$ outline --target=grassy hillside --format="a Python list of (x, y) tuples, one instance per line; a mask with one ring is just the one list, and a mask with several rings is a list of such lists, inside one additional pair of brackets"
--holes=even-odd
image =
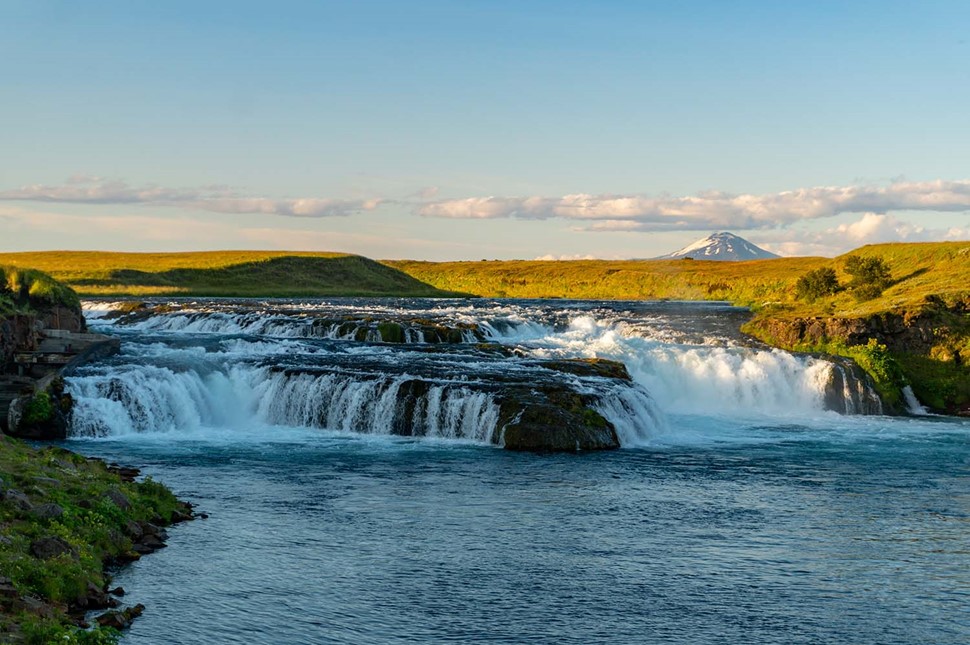
[(160, 295), (232, 296), (241, 297), (296, 297), (364, 295), (379, 296), (451, 296), (397, 270), (360, 256), (332, 253), (308, 253), (225, 251), (221, 252), (173, 253), (45, 252), (0, 254), (0, 263), (20, 267), (36, 267), (74, 288), (81, 296), (128, 295), (133, 296)]
[(828, 264), (829, 260), (822, 258), (782, 258), (784, 259), (740, 262), (681, 260), (607, 261), (600, 260), (566, 261), (493, 261), (436, 263), (409, 261), (393, 261), (388, 264), (438, 288), (466, 292), (488, 297), (532, 298), (726, 300), (747, 305), (757, 305), (784, 297), (802, 273)]
[(68, 614), (103, 607), (108, 576), (104, 564), (136, 559), (131, 523), (151, 522), (164, 526), (189, 510), (166, 488), (150, 479), (137, 483), (126, 481), (100, 461), (91, 460), (57, 447), (35, 449), (22, 442), (0, 435), (0, 524), (3, 536), (0, 546), (0, 643), (102, 645), (118, 642), (118, 633), (98, 626), (89, 632), (73, 626), (76, 618)]
[[(776, 312), (787, 311), (794, 315), (827, 315), (860, 316), (901, 307), (920, 306), (929, 294), (951, 298), (970, 291), (970, 242), (868, 245), (835, 259), (806, 257), (742, 262), (726, 262), (689, 260), (604, 261), (493, 261), (436, 263), (412, 261), (391, 261), (386, 263), (438, 288), (466, 292), (488, 297), (533, 298), (650, 299), (725, 300), (751, 306), (773, 305)], [(807, 303), (797, 301), (794, 292), (795, 281), (806, 272), (823, 267), (834, 267), (843, 281), (848, 280), (844, 269), (845, 259), (852, 255), (873, 255), (883, 258), (891, 268), (894, 283), (880, 298), (860, 303), (844, 292), (828, 299)]]
[(936, 409), (970, 414), (970, 242), (891, 244), (865, 246), (829, 262), (843, 285), (850, 280), (844, 269), (850, 256), (877, 257), (885, 261), (891, 272), (892, 282), (878, 298), (857, 301), (849, 291), (842, 291), (810, 303), (797, 301), (790, 292), (786, 300), (761, 311), (744, 330), (771, 344), (786, 349), (829, 352), (853, 358), (873, 375), (884, 394), (892, 401), (900, 385), (910, 384), (920, 400)]

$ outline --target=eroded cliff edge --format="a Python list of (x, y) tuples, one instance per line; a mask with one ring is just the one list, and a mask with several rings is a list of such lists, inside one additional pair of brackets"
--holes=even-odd
[(827, 315), (806, 316), (784, 311), (763, 311), (743, 328), (748, 333), (771, 345), (793, 351), (821, 352), (850, 357), (874, 377), (883, 399), (897, 407), (902, 406), (902, 388), (910, 386), (920, 402), (936, 412), (970, 417), (970, 294), (960, 294), (947, 298), (929, 295), (918, 305), (864, 315)]

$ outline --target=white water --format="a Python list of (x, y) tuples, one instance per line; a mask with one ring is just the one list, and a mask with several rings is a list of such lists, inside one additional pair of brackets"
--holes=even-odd
[(918, 416), (925, 416), (929, 415), (928, 410), (920, 403), (912, 389), (909, 385), (906, 385), (902, 391), (907, 408), (907, 411), (911, 414)]
[[(92, 324), (114, 327), (126, 340), (122, 359), (113, 364), (88, 368), (68, 382), (77, 401), (73, 433), (88, 436), (197, 432), (204, 428), (301, 427), (380, 435), (405, 434), (488, 443), (500, 440), (499, 405), (492, 394), (474, 383), (487, 383), (490, 373), (516, 373), (527, 368), (520, 362), (450, 354), (426, 355), (393, 350), (368, 331), (367, 343), (345, 342), (328, 346), (312, 338), (353, 339), (354, 333), (338, 335), (334, 324), (323, 334), (313, 328), (315, 310), (332, 316), (336, 307), (326, 303), (288, 307), (275, 302), (271, 310), (213, 311), (203, 304), (121, 325), (105, 319), (113, 305), (97, 304), (86, 309)], [(679, 334), (662, 315), (633, 316), (599, 308), (593, 314), (545, 305), (541, 308), (503, 304), (476, 310), (470, 307), (422, 308), (369, 306), (377, 313), (399, 312), (411, 317), (438, 315), (438, 324), (476, 323), (481, 334), (537, 359), (603, 358), (624, 362), (637, 387), (621, 387), (604, 379), (586, 379), (579, 388), (597, 396), (597, 409), (613, 423), (623, 446), (645, 445), (669, 435), (669, 415), (756, 420), (807, 419), (833, 414), (824, 410), (824, 391), (838, 365), (777, 350), (748, 349), (719, 336), (700, 335), (691, 344), (670, 341)], [(279, 361), (302, 357), (314, 365), (329, 365), (333, 359), (346, 367), (335, 370), (285, 370), (271, 368)], [(389, 372), (356, 373), (347, 356), (387, 363)], [(401, 390), (417, 379), (429, 383), (405, 410)], [(435, 375), (408, 375), (411, 360), (431, 365)], [(846, 381), (845, 413), (857, 411)], [(416, 344), (424, 342), (417, 330), (407, 329), (406, 341)], [(473, 331), (465, 333), (466, 342), (476, 341)]]
[[(400, 389), (411, 377), (363, 379), (344, 374), (292, 374), (244, 364), (235, 365), (223, 371), (197, 364), (195, 369), (176, 371), (169, 368), (145, 365), (113, 366), (95, 371), (91, 370), (70, 380), (71, 392), (76, 401), (72, 430), (76, 436), (118, 436), (144, 433), (196, 431), (206, 427), (282, 426), (324, 428), (330, 430), (392, 435)], [(415, 405), (411, 417), (403, 422), (412, 424), (414, 435), (459, 439), (483, 443), (492, 443), (498, 419), (498, 406), (490, 396), (454, 383), (435, 384)]]
[(802, 416), (821, 413), (824, 388), (836, 366), (829, 362), (811, 357), (793, 355), (783, 351), (704, 345), (687, 346), (669, 343), (631, 331), (628, 326), (601, 321), (589, 316), (580, 316), (573, 319), (567, 330), (559, 334), (547, 327), (540, 329), (534, 324), (524, 325), (521, 335), (510, 329), (499, 336), (505, 342), (521, 344), (531, 349), (534, 355), (548, 358), (585, 357), (606, 358), (624, 363), (635, 381), (643, 386), (668, 412), (740, 415)]

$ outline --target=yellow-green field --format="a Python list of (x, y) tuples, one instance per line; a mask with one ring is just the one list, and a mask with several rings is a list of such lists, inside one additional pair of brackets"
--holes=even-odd
[(334, 253), (230, 251), (183, 253), (115, 253), (70, 251), (0, 254), (0, 264), (39, 269), (70, 286), (81, 296), (152, 296), (175, 295), (255, 297), (371, 296), (443, 296), (448, 295), (392, 268), (360, 256)]
[(684, 260), (609, 261), (492, 261), (436, 263), (411, 261), (394, 261), (385, 263), (437, 288), (491, 297), (530, 298), (725, 300), (757, 308), (767, 305), (782, 305), (799, 314), (860, 316), (883, 310), (920, 305), (927, 294), (952, 295), (970, 292), (970, 242), (872, 245), (860, 248), (846, 255), (873, 255), (883, 258), (889, 264), (895, 283), (879, 298), (859, 304), (846, 292), (812, 304), (795, 302), (794, 285), (798, 278), (808, 271), (827, 266), (835, 268), (842, 282), (848, 281), (842, 267), (846, 256), (832, 259), (808, 257), (739, 262)]
[(682, 260), (609, 261), (601, 260), (559, 261), (493, 261), (436, 263), (409, 261), (392, 261), (386, 263), (422, 281), (442, 289), (472, 293), (483, 297), (642, 300), (665, 299), (692, 300), (726, 300), (746, 304), (774, 301), (787, 292), (801, 274), (827, 264), (829, 260), (822, 258), (787, 258), (777, 260), (742, 262), (725, 262)]
[(837, 258), (800, 257), (744, 262), (723, 262), (688, 260), (602, 261), (499, 261), (453, 262), (389, 261), (380, 263), (349, 254), (314, 252), (232, 251), (181, 253), (32, 252), (0, 254), (0, 265), (36, 268), (69, 285), (83, 296), (101, 295), (136, 296), (167, 295), (284, 296), (383, 295), (437, 296), (459, 293), (486, 297), (528, 298), (725, 300), (759, 309), (769, 307), (775, 314), (863, 316), (876, 312), (921, 306), (928, 294), (953, 299), (970, 292), (970, 242), (873, 245), (848, 253), (881, 257), (888, 263), (895, 283), (880, 297), (859, 304), (846, 292), (812, 303), (796, 302), (793, 289), (798, 277), (815, 268), (834, 267), (845, 283), (844, 256)]

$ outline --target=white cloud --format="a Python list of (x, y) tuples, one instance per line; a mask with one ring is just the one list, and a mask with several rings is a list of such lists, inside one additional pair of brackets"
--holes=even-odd
[(560, 261), (583, 260), (594, 260), (598, 259), (597, 256), (576, 254), (572, 255), (556, 255), (548, 254), (533, 258), (537, 261)]
[(124, 182), (85, 175), (74, 175), (62, 185), (35, 184), (0, 192), (0, 201), (24, 201), (56, 203), (119, 205), (146, 204), (193, 209), (222, 213), (257, 213), (296, 217), (319, 217), (342, 216), (375, 209), (383, 202), (379, 199), (359, 200), (348, 200), (313, 198), (286, 198), (280, 199), (240, 195), (225, 186), (208, 186), (193, 188), (169, 188), (152, 185), (133, 187)]
[(709, 192), (691, 196), (664, 196), (658, 197), (575, 194), (558, 197), (479, 197), (445, 200), (415, 206), (416, 213), (429, 217), (469, 219), (493, 219), (498, 218), (596, 220), (582, 230), (603, 231), (652, 231), (720, 229), (749, 230), (786, 226), (801, 221), (827, 218), (851, 212), (883, 214), (896, 211), (956, 212), (970, 210), (970, 180), (946, 181), (938, 180), (926, 182), (895, 182), (887, 186), (815, 187), (762, 195)]
[(0, 209), (0, 218), (9, 224), (11, 241), (15, 244), (19, 234), (41, 232), (53, 243), (63, 245), (76, 241), (94, 238), (109, 240), (116, 235), (121, 234), (132, 240), (148, 242), (180, 242), (187, 239), (198, 240), (213, 240), (224, 239), (233, 233), (231, 226), (214, 222), (206, 222), (188, 218), (164, 218), (144, 216), (95, 216), (63, 214), (13, 208)]
[(970, 239), (970, 227), (928, 228), (886, 214), (866, 213), (858, 220), (818, 231), (802, 231), (790, 230), (764, 234), (756, 238), (756, 243), (771, 251), (783, 255), (810, 255), (835, 256), (863, 245), (893, 242), (914, 242), (960, 240)]

